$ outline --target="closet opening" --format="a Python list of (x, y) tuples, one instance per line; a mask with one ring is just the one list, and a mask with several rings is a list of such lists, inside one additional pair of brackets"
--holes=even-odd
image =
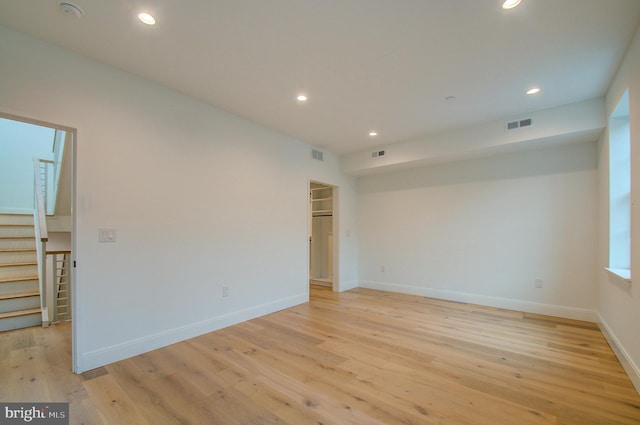
[(319, 182), (311, 181), (309, 189), (309, 284), (333, 288), (335, 283), (334, 272), (334, 197), (335, 187)]

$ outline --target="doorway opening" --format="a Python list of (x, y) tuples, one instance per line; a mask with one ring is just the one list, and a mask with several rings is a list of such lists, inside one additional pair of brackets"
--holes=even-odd
[(0, 112), (0, 149), (3, 153), (0, 168), (1, 180), (10, 184), (0, 185), (0, 217), (6, 222), (3, 226), (4, 234), (0, 238), (5, 256), (0, 260), (5, 280), (12, 283), (3, 287), (3, 301), (8, 301), (4, 307), (14, 312), (13, 321), (4, 325), (7, 330), (39, 325), (46, 327), (53, 324), (68, 326), (71, 343), (72, 360), (71, 369), (76, 372), (76, 336), (77, 322), (74, 316), (76, 310), (75, 259), (75, 171), (76, 129), (65, 126)]
[(335, 268), (336, 262), (336, 243), (334, 239), (335, 223), (335, 187), (321, 182), (311, 181), (309, 189), (309, 284), (332, 288), (337, 288)]

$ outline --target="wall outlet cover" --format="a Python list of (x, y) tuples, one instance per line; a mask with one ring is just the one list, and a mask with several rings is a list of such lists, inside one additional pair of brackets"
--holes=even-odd
[(99, 229), (98, 241), (101, 242), (116, 242), (117, 237), (116, 239), (117, 234), (116, 229), (112, 229), (103, 228)]

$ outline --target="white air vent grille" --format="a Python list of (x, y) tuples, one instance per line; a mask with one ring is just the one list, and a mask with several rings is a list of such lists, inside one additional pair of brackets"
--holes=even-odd
[(506, 130), (509, 131), (525, 127), (531, 126), (532, 124), (532, 118), (526, 118), (524, 119), (507, 122), (506, 126)]
[(377, 150), (379, 151), (375, 151), (371, 153), (372, 158), (376, 158), (378, 157), (385, 156), (385, 150)]
[(312, 158), (319, 161), (323, 161), (323, 153), (324, 152), (313, 149), (312, 150)]

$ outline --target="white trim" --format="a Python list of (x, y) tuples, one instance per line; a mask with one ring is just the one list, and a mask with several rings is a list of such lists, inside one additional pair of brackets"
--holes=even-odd
[(80, 354), (77, 373), (81, 373), (111, 363), (204, 334), (211, 332), (245, 321), (304, 303), (309, 301), (309, 293), (300, 294), (226, 314), (199, 322), (157, 333), (119, 344)]
[[(314, 183), (326, 186), (332, 189), (332, 231), (333, 235), (340, 235), (340, 209), (339, 196), (340, 186), (333, 184), (324, 182), (319, 179), (309, 177), (307, 180), (306, 192), (307, 210), (307, 231), (308, 251), (306, 268), (307, 272), (307, 280), (310, 285), (312, 281), (320, 282), (323, 279), (315, 279), (311, 278), (310, 267), (311, 255), (311, 244), (312, 208), (312, 204), (309, 198), (309, 194), (311, 190), (311, 184)], [(332, 237), (332, 277), (327, 287), (331, 287), (333, 292), (339, 292), (343, 291), (340, 276), (341, 265), (340, 258), (340, 252), (341, 244), (340, 237)], [(319, 283), (323, 286), (326, 285)]]
[(598, 321), (597, 322), (602, 332), (630, 379), (639, 394), (640, 394), (640, 367), (634, 362), (632, 358), (625, 349), (601, 315), (598, 312), (597, 317)]
[[(71, 341), (72, 363), (71, 367), (74, 373), (80, 373), (86, 370), (81, 363), (82, 358), (79, 352), (79, 348), (80, 344), (78, 340), (79, 335), (78, 328), (79, 317), (78, 298), (78, 294), (76, 282), (76, 270), (75, 263), (77, 254), (76, 245), (76, 191), (77, 183), (76, 179), (77, 167), (77, 136), (82, 126), (77, 122), (70, 126), (58, 124), (54, 124), (60, 117), (49, 120), (43, 120), (32, 115), (33, 111), (17, 110), (9, 107), (5, 104), (0, 104), (0, 118), (7, 119), (60, 130), (68, 132), (72, 134), (70, 153), (72, 155), (71, 160), (71, 217), (70, 221), (71, 227), (72, 262), (71, 275), (72, 298), (71, 302), (72, 314), (72, 336)], [(27, 214), (32, 215), (34, 210), (30, 209)]]
[(526, 312), (530, 313), (547, 315), (584, 321), (595, 322), (597, 318), (595, 310), (549, 304), (513, 299), (461, 292), (442, 289), (421, 287), (417, 286), (368, 281), (360, 281), (360, 287), (372, 289), (416, 295), (445, 300), (493, 307)]
[(337, 292), (342, 292), (350, 290), (358, 287), (358, 281), (354, 280), (350, 281), (341, 281), (340, 283), (340, 287)]
[(625, 282), (626, 284), (630, 286), (631, 284), (631, 273), (630, 269), (622, 269), (605, 267), (604, 269), (616, 278), (621, 280)]

